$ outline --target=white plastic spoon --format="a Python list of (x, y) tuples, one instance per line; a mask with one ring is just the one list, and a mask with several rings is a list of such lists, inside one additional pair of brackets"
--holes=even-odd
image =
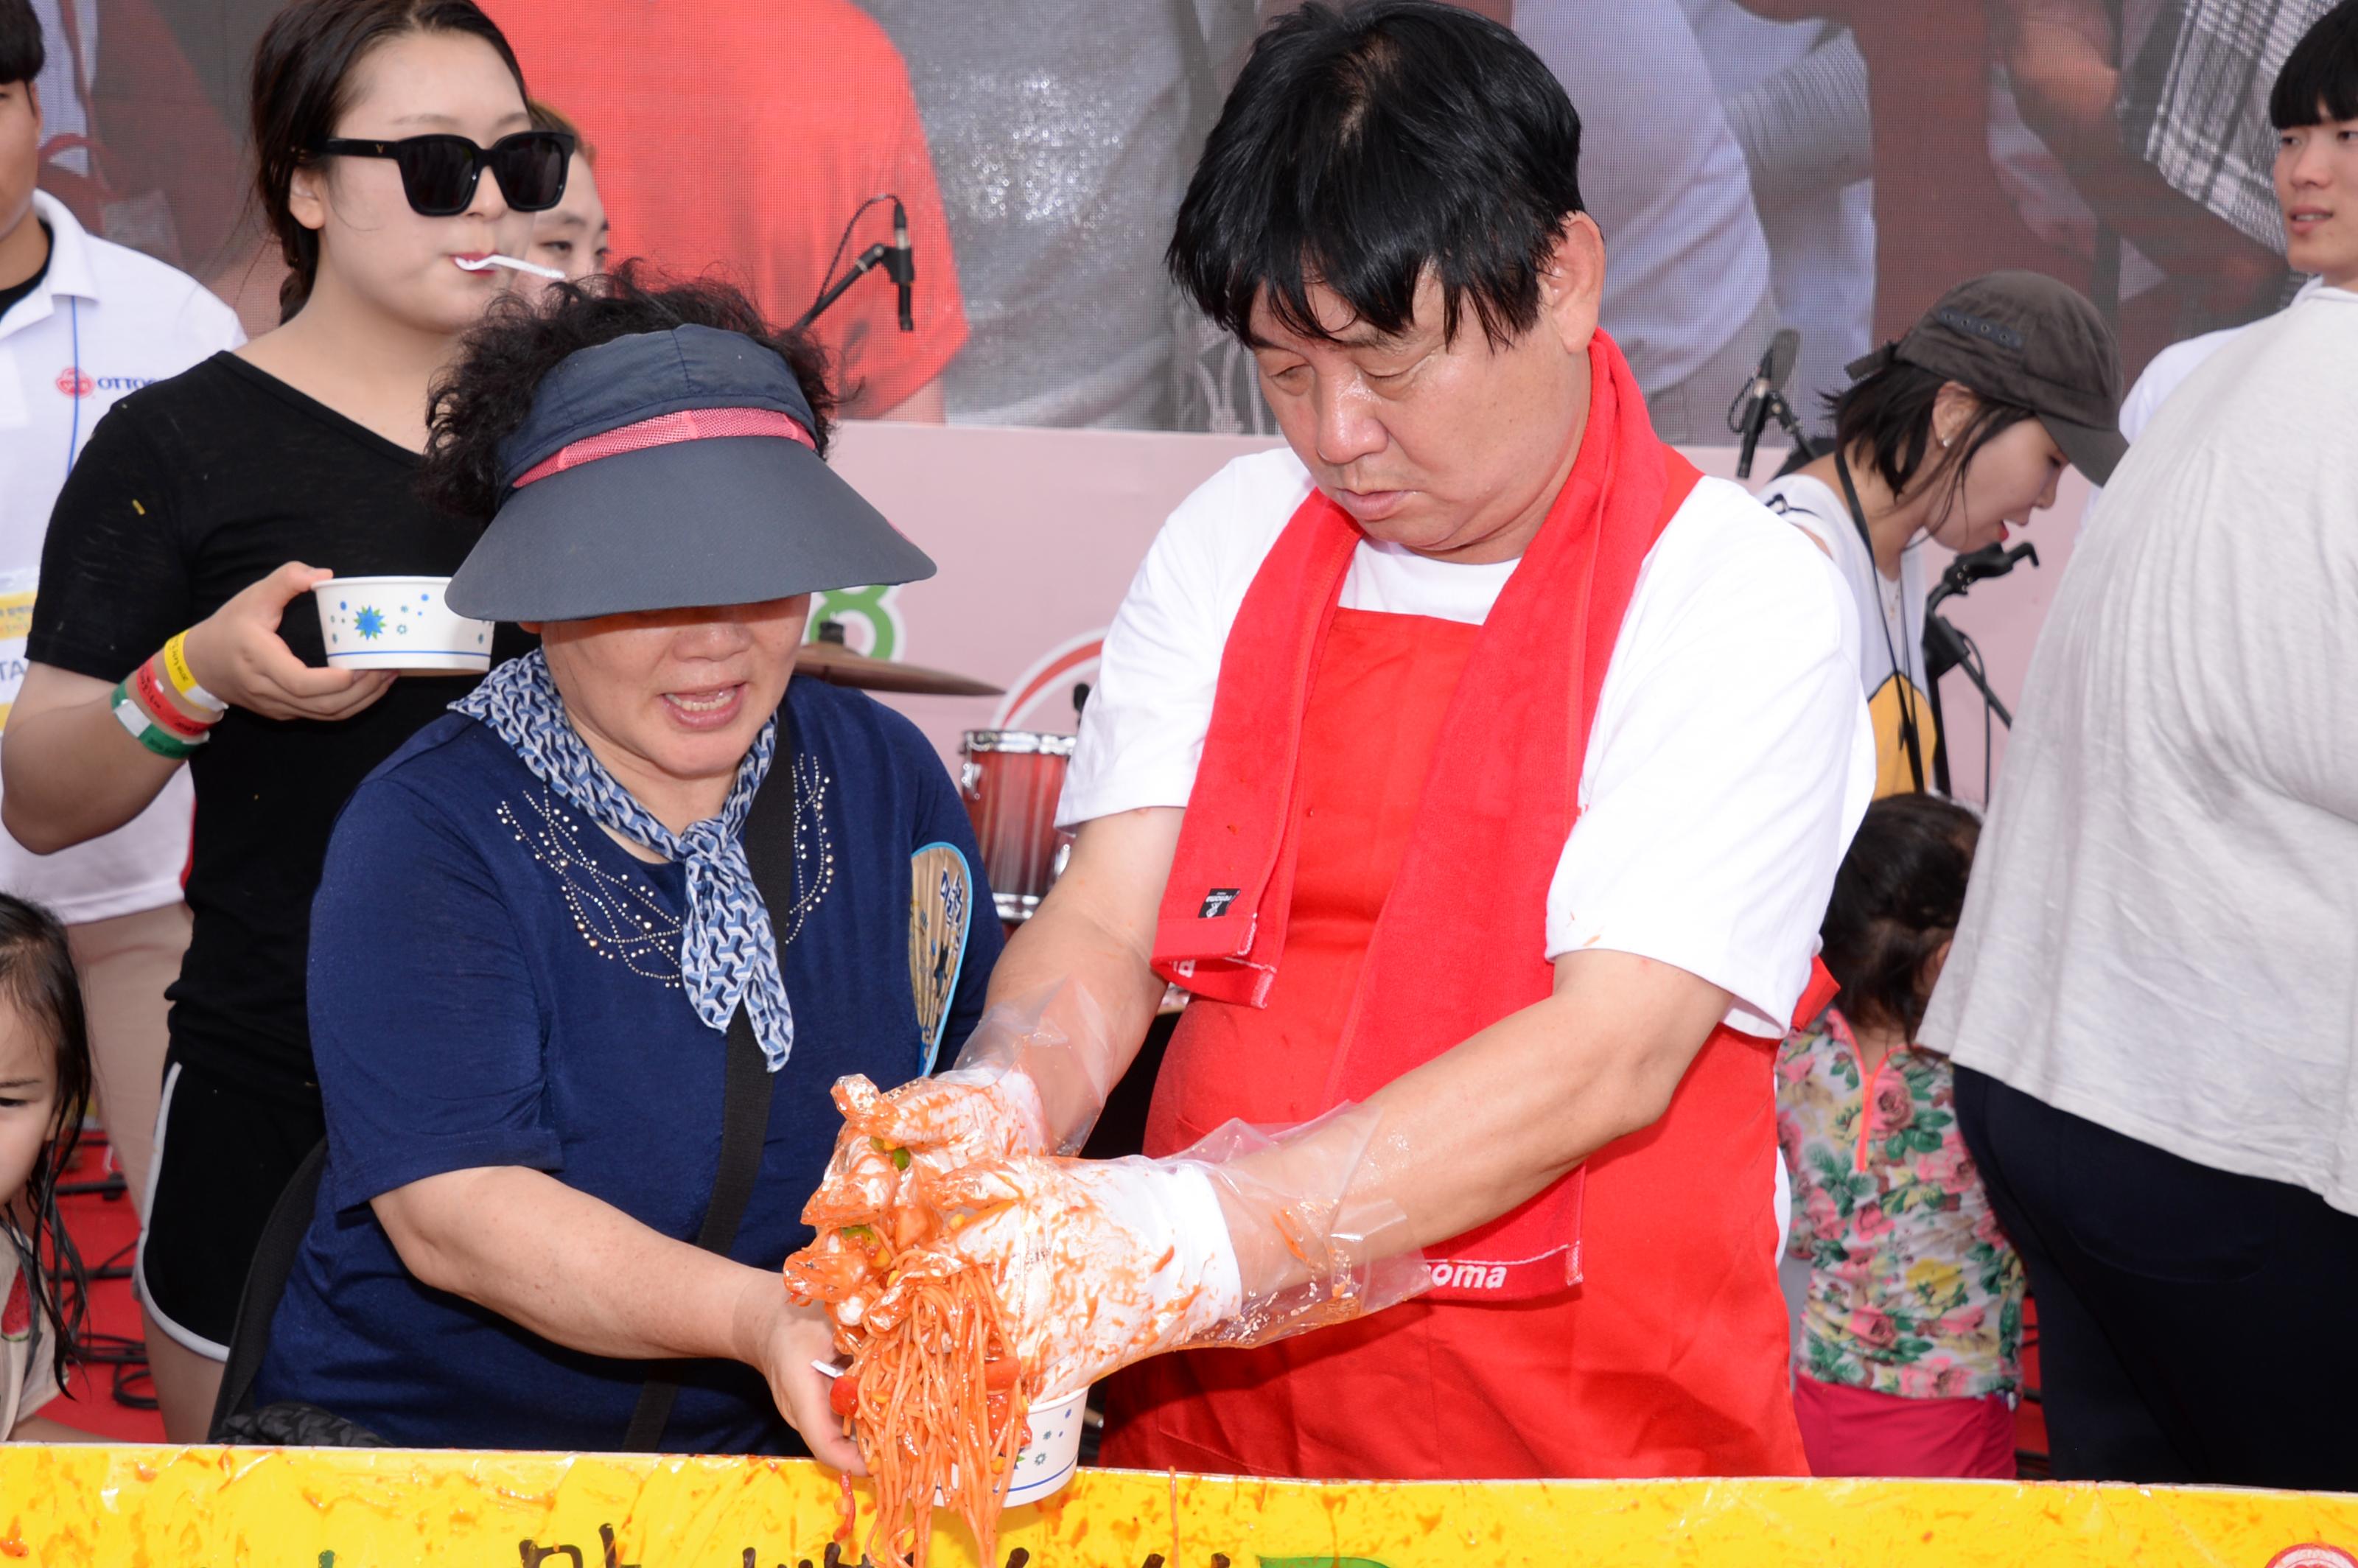
[(564, 281), (565, 274), (560, 270), (503, 254), (490, 254), (480, 259), (454, 258), (455, 264), (464, 270), (480, 271), (494, 266), (504, 267), (556, 281)]

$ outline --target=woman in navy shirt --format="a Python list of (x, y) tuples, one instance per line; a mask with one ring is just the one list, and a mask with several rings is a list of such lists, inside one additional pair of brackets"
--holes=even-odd
[[(796, 1453), (859, 1469), (810, 1362), (832, 1357), (825, 1318), (788, 1304), (778, 1274), (839, 1130), (828, 1089), (844, 1074), (904, 1082), (971, 1030), (1001, 938), (988, 917), (954, 937), (912, 989), (913, 856), (979, 865), (955, 785), (912, 724), (859, 694), (789, 678), (813, 590), (929, 576), (933, 566), (822, 464), (829, 404), (815, 353), (715, 285), (645, 289), (626, 276), (487, 326), (439, 399), (427, 481), (447, 504), (496, 517), (448, 592), (460, 612), (535, 623), (543, 649), (503, 666), (373, 773), (344, 810), (314, 908), (309, 999), (330, 1155), (314, 1218), (276, 1313), (255, 1399), (318, 1404), (399, 1445), (618, 1448), (654, 1361), (681, 1384), (659, 1446), (674, 1451)], [(727, 1033), (741, 1009), (773, 1078), (759, 1176), (727, 1257), (695, 1247), (720, 1160)], [(755, 798), (791, 790), (793, 888), (754, 885), (739, 835)], [(956, 892), (926, 927), (958, 926)]]

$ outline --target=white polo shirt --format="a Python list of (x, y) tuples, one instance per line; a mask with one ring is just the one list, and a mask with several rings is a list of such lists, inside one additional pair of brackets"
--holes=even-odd
[[(178, 373), (243, 339), (233, 310), (189, 276), (138, 253), (88, 235), (61, 203), (36, 190), (35, 215), (50, 232), (50, 257), (43, 281), (0, 319), (0, 738), (21, 681), (43, 541), (57, 495), (100, 416), (124, 392)], [(179, 876), (188, 854), (192, 795), (183, 769), (139, 817), (112, 834), (51, 857), (36, 857), (0, 833), (0, 889), (49, 904), (68, 923), (83, 923), (163, 906), (180, 897)]]
[[(1669, 523), (1644, 563), (1602, 689), (1578, 790), (1582, 809), (1553, 873), (1545, 929), (1529, 935), (1547, 958), (1595, 946), (1673, 964), (1733, 993), (1727, 1023), (1753, 1035), (1780, 1038), (1806, 982), (1835, 871), (1875, 788), (1875, 747), (1857, 674), (1858, 620), (1833, 565), (1796, 530), (1728, 481), (1704, 479)], [(1180, 505), (1156, 538), (1109, 633), (1057, 815), (1067, 825), (1140, 807), (1186, 806), (1204, 747), (1228, 634), (1260, 564), (1313, 485), (1293, 452), (1282, 449), (1234, 460)], [(1481, 623), (1517, 564), (1451, 565), (1374, 542), (1360, 544), (1341, 593), (1342, 607)]]

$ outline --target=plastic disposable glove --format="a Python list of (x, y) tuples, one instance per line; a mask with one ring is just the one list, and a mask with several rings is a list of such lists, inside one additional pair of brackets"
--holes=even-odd
[(805, 1221), (823, 1229), (867, 1223), (891, 1206), (911, 1169), (943, 1173), (1022, 1153), (1077, 1152), (1103, 1106), (1111, 1061), (1102, 1011), (1086, 993), (1068, 983), (1045, 995), (990, 1008), (970, 1036), (954, 1069), (882, 1093), (862, 1076), (839, 1080), (833, 1094), (846, 1122), (819, 1189), (804, 1213)]
[(992, 1272), (1008, 1334), (1044, 1400), (1070, 1392), (1133, 1360), (1188, 1346), (1258, 1344), (1390, 1306), (1431, 1284), (1398, 1204), (1353, 1196), (1377, 1118), (1368, 1108), (1349, 1107), (1274, 1137), (1233, 1121), (1179, 1158), (1085, 1162), (1031, 1154), (923, 1182), (916, 1194), (943, 1228), (894, 1259), (894, 1283), (863, 1309), (872, 1328), (894, 1323), (914, 1280), (979, 1264)]
[(970, 1169), (928, 1188), (956, 1228), (896, 1260), (892, 1283), (867, 1310), (867, 1327), (881, 1332), (895, 1325), (919, 1282), (981, 1264), (998, 1284), (1004, 1331), (1041, 1401), (1073, 1392), (1128, 1362), (1190, 1342), (1239, 1309), (1244, 1299), (1219, 1201), (1202, 1167), (1132, 1160), (1089, 1162), (1035, 1155)]

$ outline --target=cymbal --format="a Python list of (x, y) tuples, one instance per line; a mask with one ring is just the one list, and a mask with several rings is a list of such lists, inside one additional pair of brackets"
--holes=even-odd
[(841, 641), (838, 628), (821, 627), (820, 639), (805, 644), (797, 651), (795, 675), (858, 689), (914, 694), (954, 696), (996, 696), (1003, 693), (1002, 687), (950, 672), (918, 665), (877, 659), (852, 650)]

